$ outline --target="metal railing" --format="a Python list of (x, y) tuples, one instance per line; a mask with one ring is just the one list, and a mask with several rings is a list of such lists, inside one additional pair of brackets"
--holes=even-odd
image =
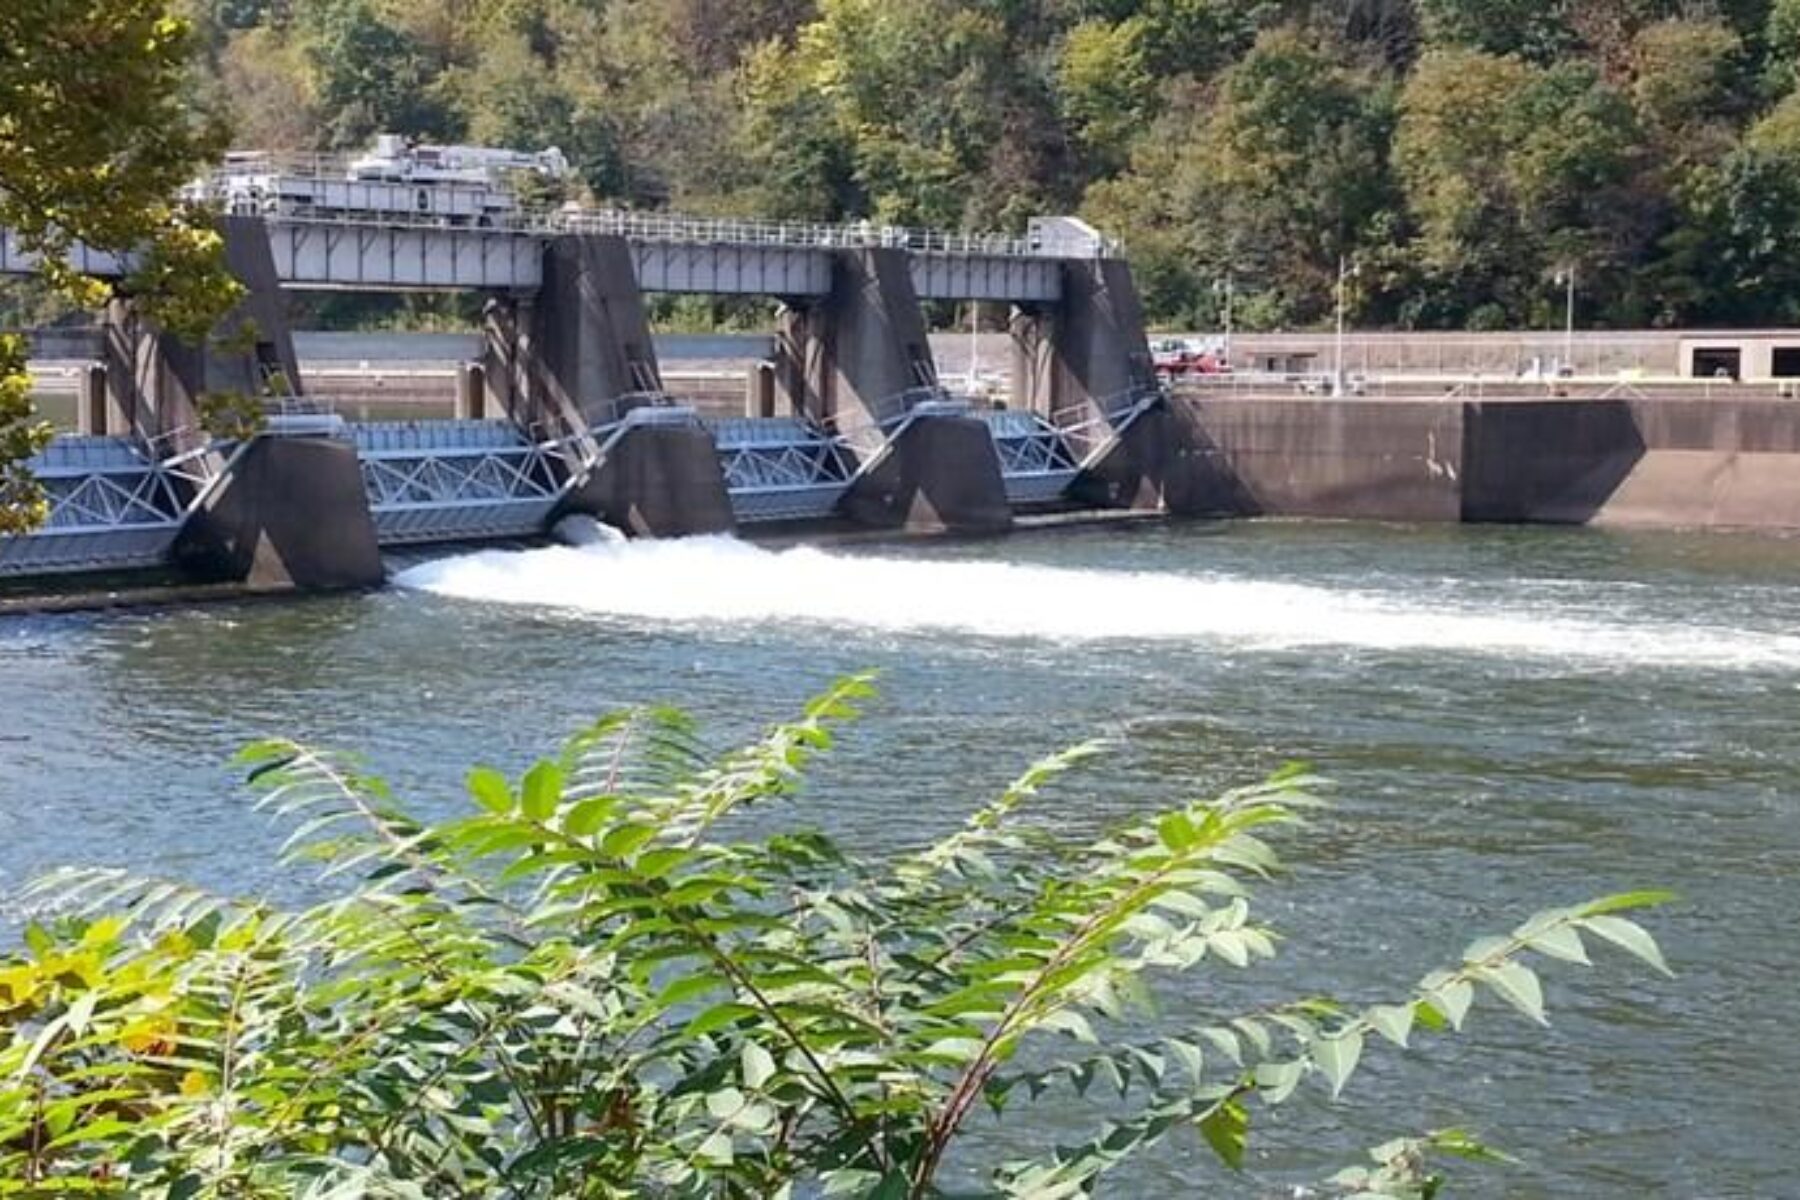
[(1138, 385), (1101, 398), (1058, 409), (1051, 414), (1051, 422), (1084, 468), (1098, 461), (1132, 425), (1167, 398), (1168, 393), (1160, 385)]
[(398, 210), (348, 214), (313, 212), (288, 208), (279, 191), (261, 197), (263, 217), (290, 224), (358, 225), (406, 228), (472, 228), (482, 232), (546, 236), (567, 233), (611, 234), (639, 241), (675, 244), (786, 247), (801, 249), (890, 248), (943, 256), (1026, 258), (1117, 257), (1123, 253), (1122, 243), (1105, 239), (1089, 244), (996, 232), (923, 229), (864, 221), (838, 224), (683, 214), (663, 211), (586, 207), (569, 203), (558, 208), (510, 207), (517, 197), (503, 185), (428, 182), (408, 183), (348, 179), (349, 158), (343, 156), (271, 154), (239, 156), (183, 191), (188, 198), (227, 206), (246, 177), (278, 176), (283, 182), (484, 192), (508, 203), (464, 225), (436, 210), (420, 211), (410, 205)]

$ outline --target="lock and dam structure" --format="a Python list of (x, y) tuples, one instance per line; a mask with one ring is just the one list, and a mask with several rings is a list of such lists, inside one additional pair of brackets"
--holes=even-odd
[[(588, 514), (635, 536), (657, 537), (824, 525), (952, 533), (1001, 533), (1023, 512), (1123, 508), (1196, 516), (1261, 516), (1800, 528), (1800, 403), (1772, 398), (1652, 398), (1621, 387), (1575, 397), (1521, 387), (1433, 397), (1303, 397), (1276, 385), (1172, 391), (1157, 380), (1135, 283), (1116, 247), (1071, 218), (1036, 221), (1026, 239), (590, 212), (490, 229), (424, 221), (230, 216), (222, 219), (228, 261), (246, 296), (204, 345), (187, 345), (147, 322), (127, 295), (111, 301), (79, 390), (77, 433), (60, 437), (31, 465), (51, 499), (50, 519), (34, 534), (0, 539), (0, 580), (157, 569), (200, 579), (308, 589), (378, 586), (392, 548), (536, 539), (565, 514)], [(288, 290), (473, 291), (484, 297), (478, 355), (459, 372), (455, 420), (348, 422), (306, 386), (282, 299)], [(644, 306), (648, 292), (769, 298), (776, 328), (766, 385), (743, 417), (707, 417), (666, 388)], [(960, 396), (937, 375), (922, 304), (973, 300), (1009, 306), (1012, 368), (1007, 402), (994, 407)], [(260, 397), (267, 417), (256, 433), (232, 439), (204, 433), (201, 408), (215, 394)], [(126, 275), (130, 262), (76, 248), (76, 265), (100, 277)], [(36, 269), (11, 236), (0, 234), (0, 275)]]

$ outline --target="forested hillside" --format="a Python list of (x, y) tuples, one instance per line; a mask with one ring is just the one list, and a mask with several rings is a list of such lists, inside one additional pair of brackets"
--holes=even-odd
[(235, 119), (238, 145), (287, 150), (356, 148), (379, 130), (530, 148), (559, 145), (577, 164), (581, 186), (602, 202), (720, 212), (973, 228), (1018, 227), (1031, 212), (1078, 211), (1128, 242), (1154, 316), (1179, 324), (1212, 324), (1229, 277), (1243, 325), (1300, 325), (1329, 318), (1340, 257), (1355, 265), (1349, 296), (1359, 322), (1426, 329), (1558, 323), (1561, 270), (1576, 270), (1587, 323), (1618, 325), (1793, 322), (1800, 311), (1800, 0), (698, 0), (189, 0), (206, 36), (202, 89)]

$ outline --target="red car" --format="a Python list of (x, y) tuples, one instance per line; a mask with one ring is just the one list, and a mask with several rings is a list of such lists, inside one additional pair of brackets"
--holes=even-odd
[(1196, 339), (1165, 339), (1152, 344), (1153, 365), (1159, 379), (1165, 382), (1189, 376), (1220, 374), (1229, 370), (1229, 365), (1210, 343)]

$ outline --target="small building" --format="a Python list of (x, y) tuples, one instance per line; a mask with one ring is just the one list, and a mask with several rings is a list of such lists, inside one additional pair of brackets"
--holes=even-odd
[(1692, 336), (1681, 339), (1679, 352), (1680, 374), (1687, 378), (1725, 380), (1755, 383), (1800, 380), (1800, 330), (1792, 333), (1742, 334), (1724, 333), (1714, 336)]
[(1288, 376), (1313, 375), (1321, 370), (1319, 353), (1308, 350), (1286, 349), (1258, 350), (1248, 356), (1247, 368), (1251, 371), (1264, 374)]

